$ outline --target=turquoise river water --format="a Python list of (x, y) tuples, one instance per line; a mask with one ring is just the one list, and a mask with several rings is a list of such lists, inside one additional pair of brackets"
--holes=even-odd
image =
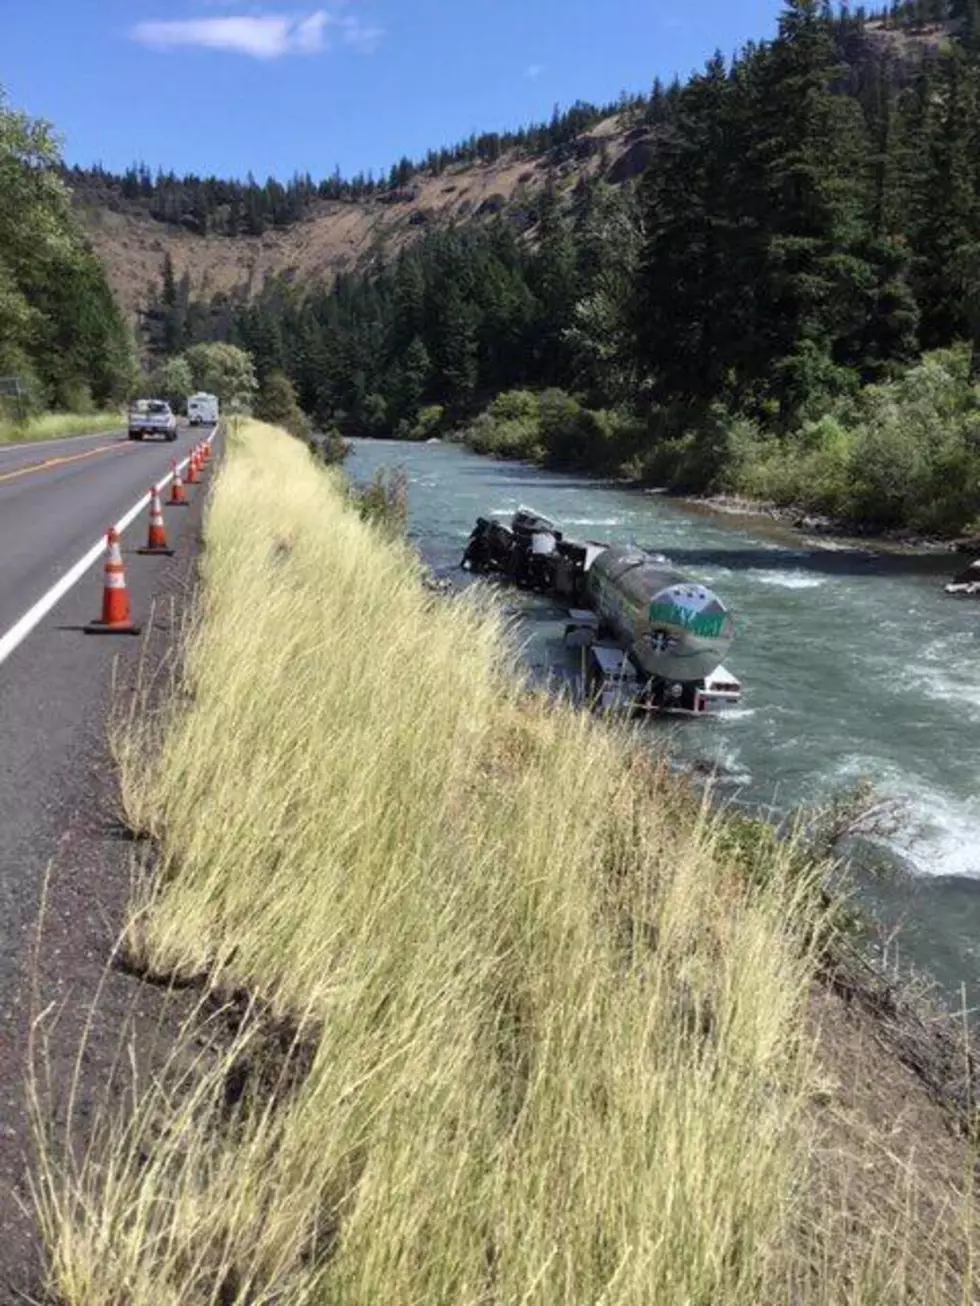
[[(556, 520), (572, 537), (636, 545), (666, 554), (677, 567), (716, 590), (735, 615), (738, 636), (725, 665), (743, 681), (744, 700), (731, 714), (712, 720), (648, 723), (652, 746), (668, 742), (678, 757), (718, 768), (720, 792), (778, 815), (802, 802), (816, 802), (866, 776), (901, 805), (902, 824), (882, 850), (908, 874), (864, 890), (887, 931), (889, 959), (930, 970), (952, 1000), (980, 1001), (980, 603), (948, 598), (941, 587), (959, 564), (948, 555), (891, 556), (817, 539), (793, 538), (755, 522), (694, 511), (657, 495), (602, 482), (479, 457), (455, 445), (356, 441), (347, 469), (356, 481), (368, 481), (378, 467), (402, 467), (409, 477), (410, 536), (436, 572), (463, 583), (459, 560), (477, 515), (508, 514), (523, 503)], [(504, 601), (525, 611), (528, 661), (539, 669), (561, 656), (561, 612), (544, 601), (504, 590)]]

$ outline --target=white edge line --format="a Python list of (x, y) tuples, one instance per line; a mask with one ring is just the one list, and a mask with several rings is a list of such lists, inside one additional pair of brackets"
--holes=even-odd
[[(106, 540), (103, 536), (0, 638), (0, 665), (4, 662), (92, 566), (106, 550)], [(115, 525), (115, 530), (122, 534), (148, 504), (151, 497), (149, 491), (123, 515)], [(153, 486), (157, 491), (162, 490), (173, 478), (172, 470)], [(191, 458), (189, 453), (176, 467), (181, 472), (188, 464)], [(218, 431), (216, 425), (204, 443), (212, 444)]]

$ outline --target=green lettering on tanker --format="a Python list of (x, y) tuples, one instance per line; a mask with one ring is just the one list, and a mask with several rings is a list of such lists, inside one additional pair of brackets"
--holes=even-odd
[(696, 636), (708, 639), (717, 638), (722, 634), (727, 618), (727, 612), (699, 613), (672, 603), (651, 603), (648, 615), (651, 624), (660, 624), (682, 626)]

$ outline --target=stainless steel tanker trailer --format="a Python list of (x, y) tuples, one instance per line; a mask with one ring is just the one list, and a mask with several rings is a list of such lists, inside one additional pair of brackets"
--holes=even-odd
[(467, 544), (461, 566), (473, 572), (499, 574), (521, 586), (569, 601), (565, 645), (583, 648), (585, 691), (590, 702), (602, 709), (620, 708), (697, 716), (740, 702), (743, 686), (722, 664), (734, 638), (734, 622), (724, 603), (712, 591), (672, 568), (667, 558), (634, 547), (568, 540), (554, 522), (528, 509), (520, 507), (508, 527), (490, 518), (479, 518)]

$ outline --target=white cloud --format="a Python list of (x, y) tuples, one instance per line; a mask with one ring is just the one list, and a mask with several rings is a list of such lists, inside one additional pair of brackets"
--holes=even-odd
[(535, 80), (539, 78), (545, 70), (543, 65), (539, 64), (530, 64), (525, 70), (525, 77), (531, 80)]
[(371, 26), (352, 16), (333, 17), (332, 23), (338, 30), (344, 44), (366, 53), (374, 52), (385, 31), (379, 27)]
[(140, 22), (131, 31), (133, 39), (151, 48), (168, 51), (186, 47), (195, 47), (238, 53), (261, 59), (274, 59), (290, 54), (314, 54), (329, 48), (329, 33), (334, 32), (343, 44), (364, 51), (372, 51), (383, 34), (381, 29), (368, 26), (352, 16), (340, 17), (321, 9), (303, 17), (266, 14)]
[(293, 33), (293, 38), (296, 51), (303, 53), (315, 53), (324, 47), (328, 15), (321, 10), (300, 21), (296, 26)]

